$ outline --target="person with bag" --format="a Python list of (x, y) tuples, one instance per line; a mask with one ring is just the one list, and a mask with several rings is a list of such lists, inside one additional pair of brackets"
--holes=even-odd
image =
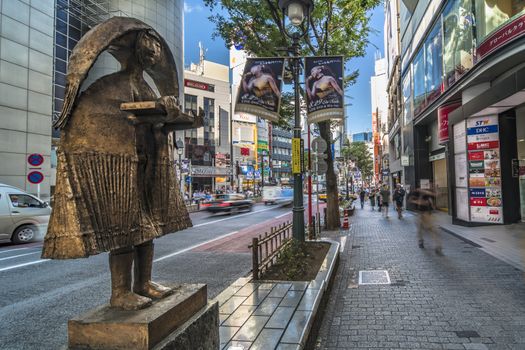
[(415, 205), (418, 212), (419, 212), (418, 219), (417, 235), (419, 248), (424, 249), (424, 236), (425, 232), (430, 233), (435, 243), (435, 253), (440, 256), (443, 256), (441, 237), (438, 231), (437, 231), (433, 222), (433, 218), (432, 213), (435, 208), (435, 195), (433, 191), (425, 189), (416, 189), (410, 193), (408, 198), (409, 202)]
[(402, 187), (400, 183), (396, 183), (396, 189), (394, 190), (393, 199), (395, 203), (396, 207), (396, 210), (398, 214), (398, 218), (401, 219), (402, 217), (402, 211), (403, 203), (405, 195), (405, 191)]
[(381, 209), (382, 213), (384, 210), (384, 215), (387, 219), (389, 217), (388, 213), (390, 198), (390, 192), (387, 184), (384, 184), (380, 192), (381, 202)]

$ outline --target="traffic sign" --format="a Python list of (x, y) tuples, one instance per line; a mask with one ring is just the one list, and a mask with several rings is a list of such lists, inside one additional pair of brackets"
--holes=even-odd
[(316, 169), (317, 174), (321, 175), (322, 174), (326, 174), (326, 173), (328, 169), (327, 163), (323, 160), (322, 161), (317, 163)]
[(36, 167), (41, 165), (44, 161), (44, 157), (40, 154), (34, 153), (35, 154), (30, 154), (27, 159), (29, 164), (32, 166)]
[(311, 146), (313, 151), (317, 153), (323, 153), (325, 152), (327, 148), (327, 144), (325, 140), (324, 139), (320, 137), (316, 137), (312, 142)]
[(32, 171), (28, 173), (27, 178), (30, 183), (34, 184), (38, 184), (42, 182), (44, 178), (44, 175), (39, 171)]

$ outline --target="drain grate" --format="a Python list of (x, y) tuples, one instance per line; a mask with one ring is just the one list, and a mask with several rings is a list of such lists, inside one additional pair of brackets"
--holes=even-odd
[(471, 330), (467, 331), (455, 331), (456, 335), (460, 338), (478, 338), (481, 336), (476, 331), (472, 331)]
[(384, 270), (371, 270), (367, 271), (359, 271), (359, 285), (372, 285), (389, 284), (391, 283), (390, 278), (388, 271)]
[(360, 245), (352, 245), (352, 249), (355, 249), (363, 247)]
[(410, 281), (401, 280), (397, 280), (389, 285), (394, 286), (406, 286), (409, 282)]

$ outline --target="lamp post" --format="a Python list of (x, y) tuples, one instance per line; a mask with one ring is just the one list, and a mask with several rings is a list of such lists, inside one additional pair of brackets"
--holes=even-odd
[(182, 182), (182, 167), (181, 158), (184, 152), (184, 142), (179, 138), (176, 142), (176, 146), (177, 150), (179, 167), (179, 186), (181, 191), (183, 191)]
[[(313, 0), (279, 0), (279, 7), (282, 12), (282, 24), (280, 27), (281, 32), (292, 40), (292, 45), (287, 51), (292, 54), (292, 70), (294, 83), (295, 109), (294, 138), (301, 138), (300, 98), (299, 78), (300, 72), (299, 41), (309, 32), (309, 18), (314, 6)], [(304, 207), (303, 204), (303, 189), (302, 172), (293, 174), (294, 178), (293, 222), (293, 238), (303, 242), (305, 239)], [(286, 20), (288, 16), (289, 22), (298, 29), (291, 32), (287, 29)], [(304, 29), (301, 25), (306, 19), (306, 25)]]

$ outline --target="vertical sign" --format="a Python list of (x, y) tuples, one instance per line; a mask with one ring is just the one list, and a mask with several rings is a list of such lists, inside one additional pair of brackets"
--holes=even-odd
[(437, 112), (438, 116), (438, 122), (439, 144), (443, 144), (448, 142), (449, 138), (448, 127), (449, 126), (448, 119), (449, 114), (460, 106), (461, 106), (461, 102), (452, 102), (454, 103), (447, 104), (439, 107)]
[(499, 141), (499, 128), (497, 116), (489, 116), (485, 117), (473, 118), (467, 120), (467, 140), (468, 158), (469, 190), (470, 218), (472, 222), (497, 223), (503, 223), (503, 217), (501, 179), (501, 171)]
[(301, 138), (292, 138), (292, 173), (295, 174), (300, 174), (301, 172), (301, 162), (302, 164), (301, 155), (301, 142)]

